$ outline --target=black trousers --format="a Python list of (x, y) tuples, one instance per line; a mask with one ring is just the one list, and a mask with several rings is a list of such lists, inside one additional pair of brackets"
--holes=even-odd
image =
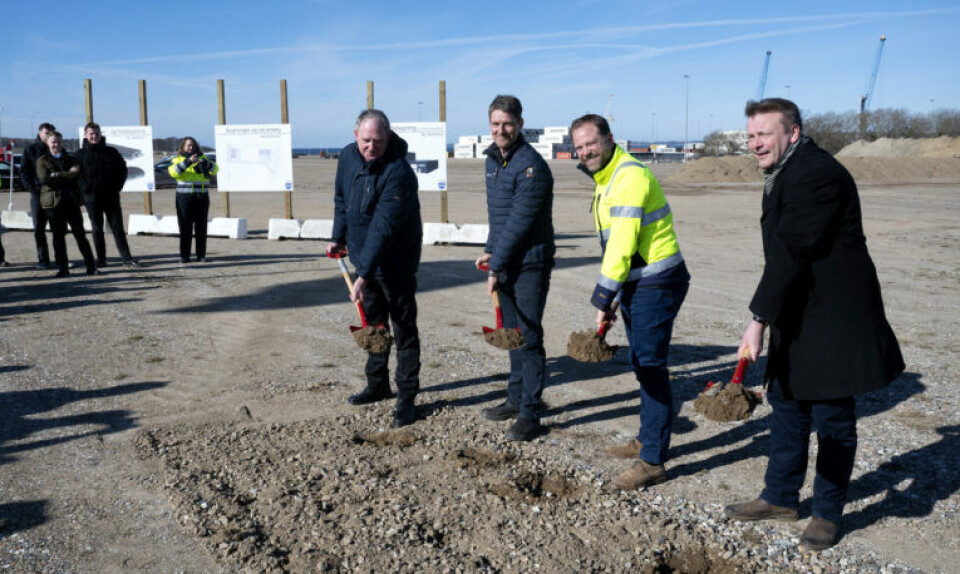
[(68, 224), (84, 260), (87, 271), (90, 272), (96, 269), (95, 262), (91, 248), (84, 231), (82, 215), (79, 204), (73, 197), (70, 192), (63, 192), (61, 202), (54, 208), (45, 210), (45, 214), (50, 223), (53, 236), (53, 244), (56, 266), (63, 271), (68, 271), (69, 265), (65, 238)]
[(109, 224), (119, 253), (123, 261), (128, 261), (132, 259), (123, 225), (123, 216), (119, 197), (112, 199), (98, 198), (92, 195), (85, 195), (85, 204), (91, 224), (91, 233), (97, 260), (102, 263), (106, 263), (106, 253), (104, 227), (104, 219)]
[[(386, 324), (389, 319), (393, 334), (397, 360), (395, 380), (399, 396), (415, 396), (419, 389), (420, 355), (420, 344), (417, 323), (418, 310), (415, 296), (417, 288), (417, 280), (415, 274), (400, 278), (374, 279), (366, 280), (364, 294), (364, 309), (369, 325)], [(388, 366), (389, 352), (376, 354), (369, 352), (365, 370), (368, 388), (378, 391), (389, 391), (389, 371)]]
[(50, 260), (48, 247), (46, 237), (46, 229), (48, 221), (48, 217), (46, 211), (41, 207), (40, 203), (39, 192), (35, 193), (31, 192), (30, 197), (31, 212), (34, 228), (34, 236), (37, 250), (38, 262), (42, 264), (47, 264)]
[(180, 255), (182, 260), (188, 260), (190, 256), (191, 245), (194, 234), (196, 237), (196, 255), (198, 259), (206, 257), (207, 226), (209, 209), (209, 195), (205, 193), (177, 193), (176, 200), (176, 205), (180, 238)]

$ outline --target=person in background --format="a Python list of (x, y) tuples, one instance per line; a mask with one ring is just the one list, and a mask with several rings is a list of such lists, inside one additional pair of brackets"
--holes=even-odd
[(180, 239), (180, 255), (182, 263), (189, 263), (193, 237), (196, 236), (196, 261), (201, 262), (207, 261), (206, 253), (207, 227), (210, 201), (209, 196), (210, 177), (218, 173), (219, 167), (204, 155), (196, 139), (192, 137), (185, 137), (180, 142), (178, 153), (168, 168), (168, 173), (177, 181), (176, 198), (176, 207)]
[(480, 411), (484, 418), (495, 421), (516, 419), (505, 433), (508, 440), (529, 441), (544, 432), (540, 422), (542, 406), (541, 398), (547, 379), (546, 357), (542, 322), (556, 251), (552, 218), (553, 176), (545, 161), (526, 141), (522, 134), (523, 123), (521, 102), (513, 95), (497, 95), (488, 107), (488, 119), (494, 142), (485, 150), (486, 160), (485, 169), (489, 232), (484, 252), (475, 262), (478, 268), (488, 267), (487, 291), (490, 295), (498, 291), (505, 328), (519, 328), (524, 340), (523, 347), (509, 351), (510, 367), (506, 402)]
[(764, 379), (771, 408), (769, 452), (764, 489), (756, 500), (726, 506), (725, 515), (738, 520), (798, 519), (799, 492), (806, 476), (811, 429), (816, 428), (818, 444), (811, 519), (800, 537), (800, 544), (812, 550), (824, 550), (839, 541), (842, 515), (857, 449), (855, 395), (887, 387), (905, 368), (897, 339), (886, 319), (878, 276), (866, 246), (857, 187), (851, 175), (836, 159), (803, 134), (800, 112), (794, 101), (772, 98), (746, 104), (748, 144), (765, 176), (760, 222), (765, 266), (749, 307), (753, 317), (742, 337), (740, 353), (747, 351), (754, 362), (762, 351), (764, 330), (770, 328), (770, 343)]
[(36, 176), (41, 186), (39, 195), (40, 203), (51, 226), (55, 259), (58, 271), (55, 277), (69, 277), (69, 262), (67, 254), (65, 237), (68, 224), (85, 262), (87, 275), (99, 275), (90, 245), (86, 238), (80, 205), (80, 194), (77, 181), (80, 168), (75, 157), (62, 149), (62, 135), (55, 131), (47, 137), (48, 153), (39, 157), (36, 163)]
[[(327, 256), (342, 257), (346, 250), (357, 272), (351, 299), (362, 302), (369, 324), (385, 324), (389, 316), (393, 333), (397, 364), (395, 380), (398, 391), (393, 423), (396, 428), (413, 424), (416, 418), (415, 399), (419, 390), (420, 354), (416, 293), (418, 286), (417, 274), (421, 256), (423, 236), (417, 178), (407, 160), (408, 144), (391, 130), (387, 116), (381, 110), (367, 109), (358, 116), (354, 131), (355, 141), (344, 148), (339, 156), (335, 181), (335, 207), (332, 241), (327, 247)], [(366, 388), (348, 399), (349, 404), (363, 405), (391, 398), (387, 353), (369, 353), (365, 368)]]
[(115, 148), (106, 145), (106, 139), (102, 136), (100, 125), (90, 121), (85, 127), (82, 149), (75, 154), (80, 165), (79, 182), (80, 188), (84, 195), (84, 201), (91, 224), (97, 267), (107, 266), (104, 226), (104, 218), (109, 223), (119, 253), (122, 259), (123, 265), (139, 267), (139, 262), (132, 257), (124, 230), (120, 194), (127, 178), (127, 168), (125, 160)]
[(21, 181), (24, 188), (30, 192), (30, 202), (38, 260), (37, 268), (46, 269), (50, 267), (49, 251), (46, 236), (46, 228), (48, 223), (45, 210), (40, 206), (40, 195), (41, 185), (37, 178), (36, 164), (40, 157), (48, 153), (47, 138), (57, 129), (51, 124), (46, 122), (39, 125), (36, 141), (26, 148), (23, 155), (20, 173)]
[(649, 169), (616, 144), (608, 123), (601, 115), (589, 114), (576, 119), (571, 126), (571, 134), (582, 170), (595, 181), (592, 211), (602, 253), (600, 274), (590, 301), (596, 309), (596, 326), (615, 320), (614, 302), (618, 298), (628, 340), (632, 366), (641, 388), (640, 425), (637, 437), (627, 444), (608, 447), (605, 452), (615, 457), (633, 459), (633, 465), (614, 479), (612, 485), (623, 490), (632, 490), (664, 482), (668, 478), (664, 465), (668, 457), (674, 417), (673, 398), (668, 368), (668, 358), (673, 326), (689, 288), (690, 277), (676, 235), (672, 210), (656, 178)]

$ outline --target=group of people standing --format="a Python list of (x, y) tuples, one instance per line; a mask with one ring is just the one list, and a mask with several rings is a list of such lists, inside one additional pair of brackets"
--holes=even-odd
[[(877, 274), (866, 247), (856, 186), (846, 169), (802, 132), (801, 112), (791, 100), (772, 98), (747, 104), (749, 146), (765, 176), (761, 221), (765, 266), (749, 309), (753, 317), (740, 343), (740, 353), (758, 360), (766, 328), (771, 332), (764, 386), (772, 409), (770, 450), (764, 489), (756, 500), (727, 506), (726, 515), (739, 520), (798, 519), (799, 491), (805, 476), (810, 432), (815, 428), (819, 442), (812, 517), (801, 538), (801, 544), (816, 551), (836, 544), (856, 449), (855, 395), (888, 386), (905, 368), (898, 344), (885, 316)], [(606, 448), (609, 455), (634, 461), (611, 484), (627, 491), (666, 482), (666, 470), (675, 411), (667, 362), (673, 327), (692, 279), (679, 246), (670, 206), (653, 172), (616, 144), (606, 119), (590, 113), (573, 121), (570, 130), (582, 171), (595, 183), (591, 211), (602, 254), (600, 273), (588, 302), (596, 309), (596, 327), (623, 318), (633, 370), (640, 387), (640, 428), (634, 440)], [(547, 431), (540, 423), (547, 374), (542, 322), (556, 251), (552, 219), (553, 179), (548, 163), (524, 140), (522, 106), (517, 97), (500, 95), (487, 108), (493, 143), (484, 151), (489, 238), (475, 265), (489, 271), (485, 290), (500, 297), (504, 327), (520, 329), (524, 345), (511, 351), (506, 401), (480, 411), (486, 420), (513, 421), (505, 433), (509, 440), (529, 441)], [(420, 350), (415, 296), (423, 233), (416, 177), (406, 159), (407, 144), (392, 130), (384, 112), (367, 109), (357, 118), (354, 142), (341, 151), (336, 176), (334, 226), (327, 254), (336, 257), (348, 255), (357, 272), (351, 298), (364, 306), (371, 324), (391, 322), (397, 349), (395, 427), (416, 422), (415, 399), (419, 389)], [(363, 405), (391, 398), (387, 353), (370, 354), (367, 360), (365, 389), (349, 398), (350, 404)]]
[[(55, 277), (68, 277), (70, 266), (66, 248), (66, 234), (69, 227), (84, 261), (87, 276), (100, 274), (99, 269), (108, 266), (104, 229), (105, 223), (110, 226), (123, 266), (143, 267), (131, 254), (124, 229), (120, 195), (128, 175), (127, 163), (117, 149), (107, 145), (100, 126), (92, 121), (85, 126), (81, 149), (72, 154), (63, 149), (63, 136), (51, 123), (44, 123), (39, 126), (37, 138), (24, 152), (20, 175), (24, 187), (30, 194), (30, 204), (39, 269), (48, 269), (52, 265), (46, 236), (48, 222), (53, 238)], [(182, 140), (168, 173), (178, 181), (176, 203), (180, 233), (180, 254), (182, 262), (189, 263), (192, 238), (196, 236), (196, 261), (206, 261), (206, 226), (209, 208), (209, 178), (217, 173), (219, 167), (204, 155), (195, 139), (188, 136)], [(92, 250), (85, 234), (81, 206), (86, 206), (94, 245)], [(7, 266), (0, 243), (0, 265)]]

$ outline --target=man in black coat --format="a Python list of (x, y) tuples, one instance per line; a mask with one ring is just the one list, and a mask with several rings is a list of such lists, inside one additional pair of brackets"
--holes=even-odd
[(524, 340), (522, 348), (510, 350), (510, 372), (505, 403), (481, 411), (485, 418), (496, 422), (517, 418), (505, 434), (509, 440), (529, 441), (543, 432), (540, 422), (541, 398), (547, 377), (542, 321), (555, 255), (554, 230), (552, 222), (553, 176), (545, 161), (525, 140), (522, 134), (522, 105), (515, 96), (497, 95), (488, 108), (488, 118), (494, 142), (486, 150), (485, 172), (489, 231), (484, 253), (475, 261), (478, 267), (488, 267), (487, 291), (490, 295), (498, 291), (505, 328), (519, 328)]
[(799, 108), (789, 100), (771, 98), (747, 104), (749, 146), (765, 176), (761, 222), (765, 267), (750, 306), (754, 318), (743, 335), (740, 352), (748, 351), (755, 362), (762, 349), (764, 328), (770, 326), (770, 344), (765, 378), (768, 399), (772, 407), (769, 457), (764, 489), (757, 500), (728, 506), (725, 514), (738, 520), (798, 519), (799, 491), (805, 478), (810, 430), (816, 427), (818, 446), (811, 520), (801, 536), (801, 544), (812, 550), (826, 549), (839, 541), (841, 517), (852, 472), (857, 442), (854, 395), (887, 387), (905, 368), (898, 343), (885, 315), (877, 273), (866, 247), (857, 188), (847, 169), (803, 134)]
[[(396, 382), (398, 392), (393, 426), (407, 426), (415, 421), (415, 398), (419, 389), (420, 345), (417, 323), (417, 273), (421, 255), (423, 234), (418, 193), (418, 179), (407, 161), (407, 143), (391, 131), (388, 118), (381, 110), (367, 109), (357, 118), (354, 141), (340, 152), (335, 182), (335, 210), (332, 241), (327, 247), (327, 255), (340, 256), (346, 248), (357, 273), (350, 299), (361, 302), (370, 324), (383, 324), (390, 318), (397, 355)], [(387, 353), (369, 353), (365, 371), (367, 382), (366, 389), (348, 398), (351, 404), (360, 405), (376, 402), (391, 397)]]
[(127, 168), (125, 160), (115, 148), (106, 145), (106, 140), (102, 135), (100, 125), (91, 121), (85, 126), (83, 146), (76, 154), (80, 166), (79, 185), (84, 195), (84, 201), (91, 224), (92, 236), (97, 259), (97, 267), (107, 266), (104, 230), (104, 217), (109, 224), (124, 265), (141, 266), (131, 255), (124, 229), (120, 194), (127, 178)]
[(48, 153), (47, 138), (57, 130), (51, 123), (43, 123), (39, 125), (37, 140), (26, 148), (23, 155), (20, 173), (21, 181), (25, 190), (30, 192), (31, 213), (34, 229), (34, 235), (38, 258), (38, 268), (45, 269), (50, 267), (50, 259), (49, 250), (46, 238), (46, 229), (48, 222), (46, 211), (40, 206), (40, 196), (41, 184), (37, 177), (36, 170), (37, 159)]

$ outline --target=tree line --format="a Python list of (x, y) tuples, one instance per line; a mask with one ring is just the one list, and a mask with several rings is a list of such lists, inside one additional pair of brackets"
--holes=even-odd
[[(835, 154), (849, 144), (861, 139), (871, 142), (881, 138), (931, 138), (945, 136), (960, 137), (960, 110), (942, 109), (927, 113), (912, 113), (905, 109), (886, 108), (865, 112), (863, 118), (857, 111), (831, 112), (804, 116), (803, 132), (814, 139), (820, 147)], [(704, 138), (705, 154), (714, 155), (748, 153), (745, 139), (733, 137), (722, 132), (715, 131)]]

